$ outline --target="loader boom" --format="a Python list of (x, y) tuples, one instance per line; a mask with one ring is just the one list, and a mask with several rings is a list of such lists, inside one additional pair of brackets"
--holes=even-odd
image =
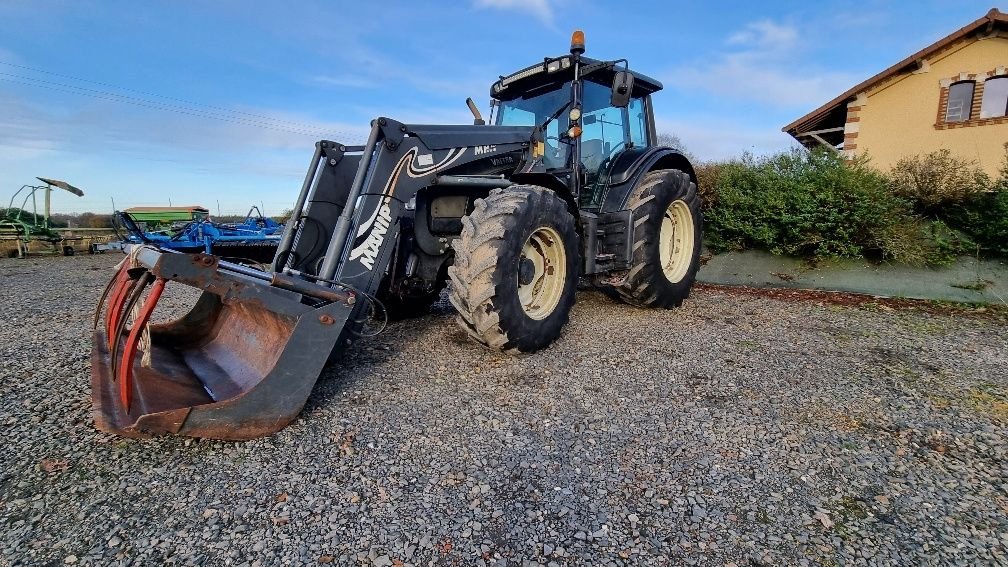
[[(222, 261), (211, 255), (176, 254), (141, 245), (122, 263), (103, 299), (105, 325), (97, 317), (92, 356), (92, 380), (98, 428), (133, 436), (167, 433), (227, 439), (245, 439), (267, 435), (285, 426), (299, 413), (330, 354), (354, 339), (365, 310), (382, 309), (374, 297), (389, 267), (405, 215), (414, 209), (417, 191), (444, 183), (451, 187), (499, 188), (511, 182), (500, 176), (440, 176), (441, 171), (487, 158), (487, 153), (526, 152), (532, 129), (521, 127), (488, 128), (474, 133), (475, 126), (408, 126), (387, 118), (375, 119), (368, 145), (352, 148), (325, 140), (317, 143), (312, 162), (275, 257), (272, 273)], [(177, 321), (149, 326), (151, 366), (142, 365), (136, 351), (142, 332), (130, 332), (126, 320), (136, 306), (149, 315), (158, 300), (154, 293), (140, 301), (147, 288), (160, 291), (169, 280), (204, 290), (191, 312)], [(452, 144), (455, 140), (485, 142), (493, 151)]]

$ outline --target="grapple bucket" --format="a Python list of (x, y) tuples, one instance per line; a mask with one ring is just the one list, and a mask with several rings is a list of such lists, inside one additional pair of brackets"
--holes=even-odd
[[(129, 436), (143, 436), (168, 433), (222, 439), (248, 439), (271, 434), (291, 422), (301, 410), (332, 351), (340, 341), (354, 306), (354, 295), (299, 280), (288, 281), (278, 274), (258, 271), (222, 262), (213, 256), (170, 253), (141, 246), (122, 263), (108, 286), (96, 313), (92, 355), (92, 393), (96, 424), (101, 430)], [(184, 284), (204, 290), (192, 309), (180, 319), (168, 323), (150, 324), (150, 318), (166, 285)]]

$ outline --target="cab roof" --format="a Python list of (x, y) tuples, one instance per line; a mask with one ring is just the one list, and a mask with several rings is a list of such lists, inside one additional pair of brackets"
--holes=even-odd
[[(546, 85), (555, 84), (559, 85), (572, 79), (573, 71), (573, 58), (570, 54), (547, 59), (506, 76), (502, 76), (490, 88), (491, 97), (500, 100), (511, 100), (531, 90), (537, 90)], [(648, 95), (663, 89), (661, 82), (646, 75), (630, 70), (634, 78), (633, 96), (638, 97)], [(585, 76), (581, 75), (587, 80), (606, 85), (612, 84), (616, 70), (611, 66), (605, 66)], [(582, 69), (607, 62), (582, 56), (580, 60)]]

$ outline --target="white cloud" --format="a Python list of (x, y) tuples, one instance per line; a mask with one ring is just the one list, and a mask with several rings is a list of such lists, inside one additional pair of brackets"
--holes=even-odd
[(10, 148), (18, 148), (22, 151), (27, 152), (49, 151), (55, 148), (57, 144), (49, 132), (49, 127), (45, 120), (40, 119), (41, 108), (13, 95), (0, 90), (0, 144)]
[(548, 0), (475, 0), (474, 5), (478, 8), (490, 8), (508, 10), (516, 10), (530, 13), (536, 17), (545, 24), (552, 25), (554, 21), (554, 14)]
[(876, 29), (891, 24), (893, 16), (890, 12), (880, 10), (874, 11), (859, 10), (850, 12), (834, 12), (830, 19), (834, 29), (843, 32), (849, 32), (855, 28), (861, 28)]
[(777, 64), (751, 54), (732, 54), (726, 55), (703, 67), (683, 67), (672, 72), (677, 82), (691, 89), (698, 88), (726, 98), (758, 102), (778, 107), (813, 108), (828, 101), (848, 88), (856, 82), (856, 78), (845, 73), (815, 69), (784, 63)]
[[(154, 100), (80, 96), (68, 100), (59, 111), (11, 92), (0, 92), (0, 143), (30, 147), (67, 147), (90, 148), (159, 146), (179, 150), (205, 151), (210, 150), (239, 151), (246, 148), (287, 149), (308, 145), (323, 137), (334, 137), (353, 142), (366, 138), (369, 125), (339, 123), (304, 114), (273, 109), (242, 106), (222, 107), (207, 107), (160, 103)], [(127, 104), (124, 100), (137, 100), (138, 104)]]
[(796, 145), (792, 138), (774, 128), (749, 127), (725, 118), (695, 116), (688, 119), (666, 119), (657, 115), (656, 120), (657, 132), (679, 136), (684, 150), (694, 155), (699, 162), (732, 158), (747, 152), (755, 154), (765, 154), (783, 150)]
[(4, 62), (18, 64), (22, 62), (22, 59), (14, 52), (10, 50), (0, 46), (0, 62)]
[(699, 89), (727, 99), (755, 102), (781, 108), (793, 108), (797, 110), (807, 110), (823, 104), (856, 83), (860, 78), (847, 73), (829, 70), (802, 59), (811, 49), (799, 49), (799, 45), (808, 45), (812, 43), (801, 37), (797, 27), (766, 20), (746, 24), (743, 29), (729, 35), (726, 41), (729, 48), (703, 60), (675, 68), (669, 74), (667, 84), (691, 90)]
[(464, 101), (467, 96), (475, 97), (489, 91), (488, 77), (497, 77), (493, 72), (477, 63), (467, 62), (463, 65), (457, 62), (434, 61), (420, 64), (390, 57), (360, 42), (351, 42), (342, 48), (341, 55), (353, 63), (354, 75), (316, 75), (306, 79), (306, 83), (341, 88), (364, 88), (387, 89), (389, 85), (400, 85), (400, 90), (405, 86), (439, 97)]
[(776, 51), (793, 47), (797, 43), (798, 32), (795, 27), (776, 23), (770, 20), (760, 20), (746, 25), (744, 29), (733, 33), (727, 40), (728, 45), (738, 45), (750, 48), (757, 48), (763, 50), (772, 50)]
[(318, 75), (311, 78), (310, 82), (323, 85), (336, 87), (349, 88), (373, 88), (379, 85), (374, 81), (365, 77), (355, 76), (340, 76)]

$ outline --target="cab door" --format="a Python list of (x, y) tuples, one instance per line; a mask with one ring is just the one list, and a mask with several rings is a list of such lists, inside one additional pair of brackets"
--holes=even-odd
[(634, 150), (641, 150), (651, 145), (651, 134), (648, 128), (647, 110), (644, 97), (632, 98), (626, 108), (613, 107), (610, 103), (611, 88), (586, 80), (583, 88), (582, 119), (582, 133), (579, 139), (581, 162), (585, 172), (585, 187), (589, 189), (582, 192), (582, 205), (590, 207), (604, 191), (609, 167), (621, 153)]

